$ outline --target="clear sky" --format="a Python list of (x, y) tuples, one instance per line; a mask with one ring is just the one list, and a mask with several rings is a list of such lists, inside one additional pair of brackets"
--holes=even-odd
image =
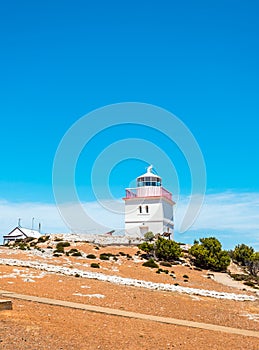
[[(184, 122), (196, 138), (205, 159), (207, 171), (207, 204), (195, 227), (200, 236), (218, 232), (227, 247), (242, 241), (254, 245), (259, 251), (259, 164), (258, 159), (259, 139), (258, 135), (259, 125), (259, 1), (220, 0), (216, 1), (105, 1), (10, 1), (1, 4), (0, 18), (1, 48), (0, 111), (1, 121), (0, 138), (1, 160), (0, 185), (0, 233), (15, 225), (19, 216), (28, 224), (33, 216), (43, 218), (45, 230), (62, 230), (62, 224), (54, 224), (47, 209), (54, 204), (52, 189), (52, 164), (58, 144), (65, 133), (79, 118), (93, 110), (109, 104), (132, 101), (157, 105), (173, 113)], [(104, 130), (81, 154), (76, 174), (77, 185), (84, 201), (88, 202), (96, 200), (91, 191), (91, 168), (98, 154), (114, 142), (127, 138), (150, 139), (167, 153), (175, 165), (180, 180), (182, 196), (187, 196), (190, 188), (188, 168), (179, 152), (167, 139), (135, 125)], [(109, 181), (111, 191), (116, 198), (122, 198), (124, 190), (134, 178), (144, 171), (148, 163), (141, 153), (135, 156), (143, 160), (126, 160), (113, 169)], [(166, 186), (174, 192), (175, 186), (166, 175), (166, 169), (155, 156), (153, 162), (156, 168), (163, 176)], [(35, 203), (42, 209), (33, 213)], [(192, 241), (195, 236), (189, 233), (188, 239)], [(100, 188), (105, 184), (100, 180)]]

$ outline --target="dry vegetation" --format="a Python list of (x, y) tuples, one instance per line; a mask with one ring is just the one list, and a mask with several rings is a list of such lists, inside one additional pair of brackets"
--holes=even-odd
[[(5, 350), (22, 349), (164, 349), (258, 349), (258, 338), (246, 337), (145, 321), (98, 314), (72, 309), (14, 300), (14, 310), (0, 312), (0, 348)], [(219, 300), (206, 297), (189, 296), (183, 294), (150, 290), (113, 284), (100, 281), (61, 275), (28, 268), (0, 265), (0, 289), (20, 293), (101, 306), (153, 315), (163, 316), (259, 331), (259, 302), (240, 302), (229, 300)], [(248, 289), (245, 291), (217, 283), (209, 271), (194, 269), (186, 259), (185, 265), (159, 266), (160, 271), (142, 266), (143, 261), (137, 247), (98, 247), (85, 243), (74, 243), (64, 247), (64, 252), (55, 257), (53, 253), (57, 248), (57, 241), (47, 241), (37, 244), (38, 249), (25, 250), (4, 248), (0, 249), (0, 258), (11, 258), (38, 261), (107, 274), (158, 282), (218, 291), (256, 295)], [(101, 267), (96, 269), (90, 266), (94, 263)], [(41, 253), (43, 249), (48, 253)]]

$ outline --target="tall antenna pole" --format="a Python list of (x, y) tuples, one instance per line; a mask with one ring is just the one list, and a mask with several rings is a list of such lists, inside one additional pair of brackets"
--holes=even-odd
[(18, 227), (21, 227), (21, 218), (18, 218)]
[(34, 216), (32, 219), (32, 225), (31, 230), (35, 229), (34, 228)]

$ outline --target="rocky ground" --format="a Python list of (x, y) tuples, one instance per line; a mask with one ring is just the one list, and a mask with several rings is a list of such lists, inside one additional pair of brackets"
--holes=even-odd
[[(186, 261), (183, 265), (174, 265), (170, 267), (159, 266), (164, 271), (156, 273), (157, 269), (143, 267), (141, 258), (136, 247), (100, 247), (82, 242), (74, 243), (64, 249), (66, 253), (75, 248), (81, 252), (81, 256), (64, 255), (52, 256), (57, 242), (49, 241), (37, 245), (37, 249), (25, 250), (4, 248), (0, 248), (0, 290), (11, 291), (23, 294), (50, 298), (106, 307), (121, 310), (131, 311), (144, 314), (175, 318), (249, 330), (259, 331), (259, 306), (258, 295), (247, 288), (238, 289), (236, 285), (219, 283), (220, 279), (208, 271), (198, 271)], [(0, 350), (23, 349), (162, 349), (259, 349), (259, 338), (237, 335), (173, 325), (163, 324), (157, 322), (106, 315), (56, 306), (52, 306), (14, 299), (12, 311), (0, 311)], [(88, 277), (87, 273), (96, 273), (107, 276), (155, 283), (161, 285), (180, 286), (183, 290), (170, 291), (137, 287), (111, 282), (104, 278), (97, 280)], [(254, 301), (240, 301), (223, 298), (208, 297), (195, 293), (187, 294), (186, 287), (220, 293), (220, 295), (246, 295)], [(10, 259), (21, 262), (50, 265), (58, 268), (55, 272), (23, 266), (8, 266), (5, 262)], [(56, 272), (65, 267), (66, 269), (82, 271), (82, 278), (76, 274), (72, 276)], [(110, 254), (109, 260), (100, 260), (100, 254)], [(92, 262), (100, 264), (100, 268), (91, 268)], [(95, 255), (95, 259), (86, 256)]]

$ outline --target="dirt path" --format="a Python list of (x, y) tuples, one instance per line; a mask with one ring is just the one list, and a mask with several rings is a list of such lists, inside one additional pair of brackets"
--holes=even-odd
[(0, 290), (0, 296), (7, 298), (11, 298), (29, 301), (51, 305), (60, 306), (77, 309), (98, 313), (109, 315), (125, 317), (151, 321), (168, 324), (201, 329), (239, 335), (259, 338), (259, 332), (217, 325), (210, 324), (178, 319), (173, 318), (142, 314), (140, 313), (125, 311), (117, 309), (108, 308), (97, 306), (54, 299), (38, 297), (10, 292), (6, 291)]
[(214, 275), (213, 279), (217, 282), (222, 284), (226, 286), (236, 288), (240, 290), (248, 290), (252, 292), (255, 292), (259, 297), (259, 291), (254, 291), (256, 290), (248, 286), (245, 286), (242, 282), (233, 280), (229, 275), (225, 273), (215, 272), (212, 274)]

